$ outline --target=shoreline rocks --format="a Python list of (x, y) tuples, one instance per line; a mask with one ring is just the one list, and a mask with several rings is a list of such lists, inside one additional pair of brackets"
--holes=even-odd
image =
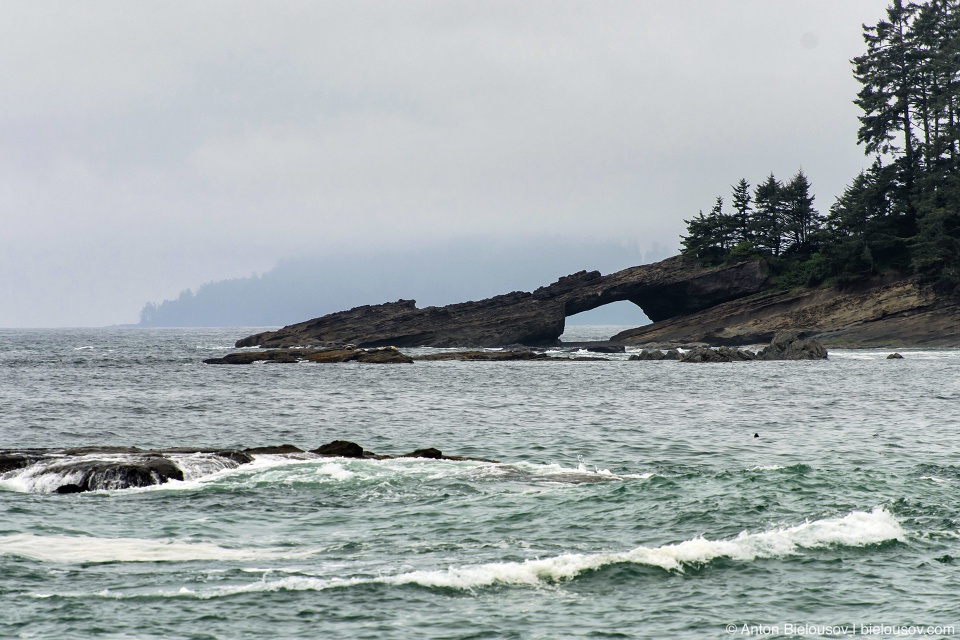
[(640, 353), (630, 356), (629, 360), (646, 360), (650, 361), (671, 360), (696, 363), (711, 362), (718, 362), (794, 360), (819, 360), (828, 358), (828, 352), (818, 340), (812, 338), (802, 339), (797, 332), (785, 332), (776, 335), (768, 346), (756, 352), (745, 349), (735, 349), (728, 346), (721, 346), (715, 349), (710, 347), (695, 347), (681, 354), (676, 350), (670, 350), (665, 353), (659, 350), (644, 350)]
[(407, 356), (394, 347), (382, 347), (370, 349), (363, 349), (350, 345), (335, 347), (328, 347), (320, 349), (278, 349), (232, 353), (220, 358), (205, 359), (203, 363), (217, 365), (246, 365), (258, 362), (286, 364), (293, 364), (301, 362), (332, 363), (352, 362), (382, 364), (408, 364), (420, 361), (480, 361), (491, 362), (514, 361), (545, 361), (558, 362), (603, 361), (608, 359), (601, 357), (579, 356), (568, 357), (560, 356), (554, 357), (542, 352), (523, 350), (486, 351), (474, 350), (438, 353), (415, 356)]
[(243, 365), (261, 361), (269, 363), (297, 363), (305, 360), (320, 363), (333, 363), (352, 362), (382, 364), (413, 364), (413, 359), (391, 346), (367, 349), (358, 348), (352, 344), (339, 346), (311, 349), (280, 349), (232, 353), (220, 358), (205, 359), (203, 363), (219, 365), (225, 364)]

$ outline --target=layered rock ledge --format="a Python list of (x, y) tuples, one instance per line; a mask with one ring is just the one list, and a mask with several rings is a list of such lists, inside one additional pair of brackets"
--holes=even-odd
[(917, 278), (886, 276), (843, 286), (768, 292), (725, 303), (691, 314), (667, 319), (619, 333), (610, 340), (636, 346), (700, 344), (736, 346), (768, 342), (779, 332), (794, 331), (805, 337), (815, 337), (827, 346), (846, 347), (916, 346), (940, 347), (960, 346), (960, 303), (954, 298), (938, 295), (929, 287), (925, 287)]
[(360, 347), (414, 347), (418, 346), (449, 347), (461, 346), (500, 347), (517, 343), (530, 346), (555, 345), (564, 330), (565, 317), (614, 302), (628, 300), (640, 306), (651, 320), (657, 321), (695, 312), (760, 292), (768, 285), (767, 271), (761, 261), (745, 262), (725, 267), (703, 268), (679, 256), (656, 263), (634, 267), (604, 276), (597, 271), (582, 271), (531, 292), (514, 292), (478, 301), (418, 309), (413, 299), (358, 307), (285, 327), (280, 330), (256, 334), (237, 341), (236, 347), (286, 348), (291, 347), (316, 347), (350, 343)]

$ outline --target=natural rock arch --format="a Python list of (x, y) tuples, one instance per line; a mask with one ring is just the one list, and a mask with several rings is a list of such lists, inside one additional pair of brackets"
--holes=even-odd
[(694, 312), (762, 291), (768, 283), (766, 270), (759, 260), (723, 267), (703, 268), (678, 256), (656, 263), (633, 267), (603, 277), (598, 271), (584, 271), (560, 278), (557, 282), (530, 292), (514, 292), (482, 300), (420, 309), (412, 299), (358, 307), (285, 327), (277, 331), (255, 334), (237, 342), (236, 346), (284, 347), (350, 343), (365, 347), (393, 345), (400, 347), (427, 346), (441, 347), (464, 346), (495, 347), (518, 343), (532, 346), (556, 344), (564, 329), (566, 317), (614, 302), (627, 300), (641, 307), (653, 322)]

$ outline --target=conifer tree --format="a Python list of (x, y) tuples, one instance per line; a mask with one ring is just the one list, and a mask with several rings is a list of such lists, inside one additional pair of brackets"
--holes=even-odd
[(783, 227), (781, 200), (782, 185), (771, 173), (763, 183), (758, 184), (754, 192), (754, 215), (750, 226), (752, 234), (758, 247), (767, 250), (775, 256), (780, 256), (783, 243), (782, 237)]
[(752, 196), (750, 192), (750, 186), (746, 179), (742, 178), (737, 184), (732, 186), (733, 190), (731, 201), (735, 213), (733, 214), (735, 230), (734, 239), (734, 246), (742, 241), (753, 242), (753, 233), (751, 228), (752, 202)]
[(809, 193), (810, 183), (801, 168), (794, 176), (789, 183), (782, 188), (780, 199), (784, 216), (785, 228), (790, 239), (791, 247), (795, 249), (807, 249), (813, 236), (820, 228), (821, 224), (820, 214), (813, 208), (814, 197)]
[(868, 49), (866, 53), (854, 59), (855, 77), (863, 86), (854, 102), (865, 112), (860, 118), (861, 126), (858, 132), (858, 142), (864, 144), (866, 154), (891, 154), (898, 157), (895, 163), (898, 169), (898, 201), (907, 219), (908, 227), (912, 226), (916, 213), (912, 198), (916, 175), (915, 156), (915, 141), (911, 107), (911, 92), (917, 80), (917, 71), (914, 64), (915, 54), (910, 50), (908, 38), (909, 22), (916, 9), (916, 4), (904, 6), (902, 0), (895, 0), (887, 10), (887, 19), (879, 21), (875, 27), (864, 27), (864, 39)]

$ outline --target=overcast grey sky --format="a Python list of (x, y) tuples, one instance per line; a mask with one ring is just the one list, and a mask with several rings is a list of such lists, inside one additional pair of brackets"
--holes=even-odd
[(162, 300), (204, 282), (267, 270), (283, 257), (320, 252), (354, 258), (386, 244), (416, 247), (467, 235), (498, 237), (580, 236), (649, 248), (655, 242), (673, 247), (688, 218), (744, 176), (753, 184), (772, 171), (786, 179), (802, 166), (813, 184), (822, 211), (867, 162), (855, 143), (858, 113), (849, 59), (862, 52), (861, 24), (877, 22), (887, 0), (547, 2), (527, 1), (292, 2), (56, 2), (7, 0), (0, 9), (0, 326), (80, 326), (135, 322), (144, 302)]

